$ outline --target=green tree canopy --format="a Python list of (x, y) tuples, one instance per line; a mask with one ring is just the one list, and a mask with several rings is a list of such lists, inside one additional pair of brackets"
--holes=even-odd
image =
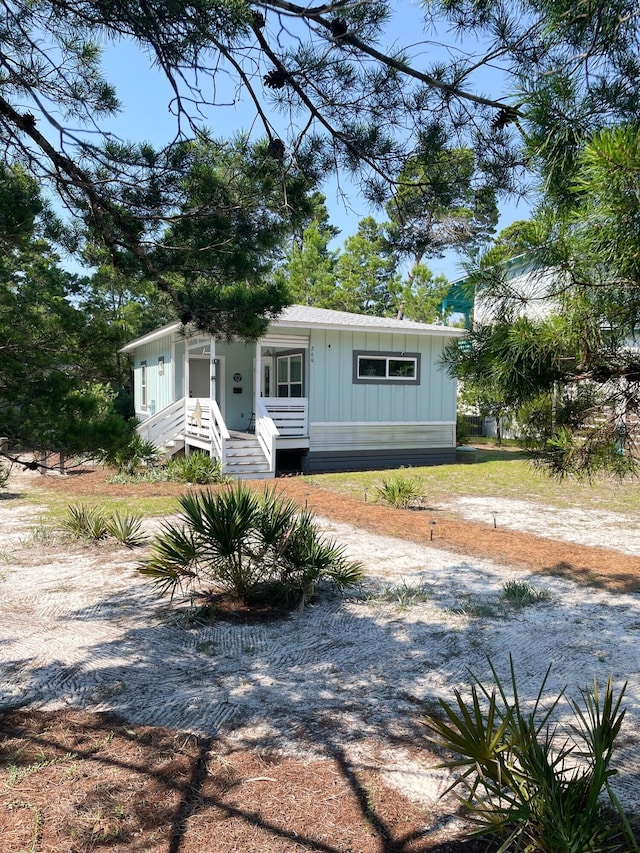
[[(58, 452), (65, 455), (116, 446), (127, 438), (131, 429), (113, 410), (115, 392), (98, 376), (89, 356), (97, 351), (97, 341), (92, 341), (91, 322), (75, 301), (83, 287), (81, 280), (60, 268), (58, 257), (45, 238), (44, 208), (35, 181), (19, 169), (0, 170), (0, 200), (6, 205), (0, 209), (0, 222), (10, 222), (10, 227), (1, 229), (0, 279), (0, 433), (16, 444), (46, 452)], [(111, 363), (107, 371), (113, 376)]]
[(277, 273), (287, 290), (292, 301), (299, 304), (313, 305), (317, 307), (331, 307), (336, 287), (336, 267), (338, 252), (329, 249), (332, 232), (322, 226), (320, 222), (314, 221), (304, 231), (300, 240), (293, 240), (284, 263)]
[(304, 232), (300, 241), (294, 241), (285, 262), (276, 273), (286, 286), (293, 301), (318, 307), (384, 316), (395, 316), (400, 312), (413, 320), (429, 323), (442, 321), (440, 306), (450, 286), (444, 276), (435, 276), (425, 264), (413, 264), (408, 273), (403, 271), (399, 256), (388, 238), (388, 223), (377, 223), (371, 216), (360, 221), (357, 233), (347, 238), (341, 249), (329, 250), (329, 243), (336, 230), (328, 227), (323, 215), (324, 206), (314, 221)]
[(384, 316), (398, 309), (393, 303), (393, 297), (397, 280), (397, 257), (389, 250), (383, 227), (370, 216), (360, 221), (357, 232), (346, 240), (336, 266), (337, 285), (332, 298), (332, 305), (326, 306), (346, 311)]
[(470, 249), (487, 239), (492, 233), (497, 222), (497, 209), (495, 191), (486, 177), (481, 176), (473, 150), (448, 147), (442, 135), (439, 139), (434, 139), (428, 151), (405, 162), (398, 176), (398, 188), (393, 200), (385, 207), (388, 217), (387, 236), (394, 249), (417, 265), (426, 259), (440, 256), (447, 248)]
[[(596, 2), (587, 7), (572, 0), (525, 0), (519, 3), (458, 0), (425, 4), (403, 45), (388, 27), (394, 14), (406, 16), (406, 10), (381, 0), (302, 6), (278, 0), (257, 3), (232, 0), (177, 0), (171, 3), (80, 0), (43, 0), (36, 3), (4, 2), (0, 78), (0, 123), (5, 163), (20, 162), (71, 211), (83, 219), (116, 257), (124, 250), (169, 295), (179, 312), (188, 308), (197, 320), (206, 302), (195, 295), (190, 302), (166, 272), (155, 249), (168, 228), (177, 233), (177, 217), (188, 220), (195, 234), (198, 216), (211, 217), (211, 211), (187, 206), (174, 181), (176, 169), (186, 169), (184, 144), (207, 135), (206, 124), (217, 126), (215, 110), (234, 109), (238, 99), (254, 110), (253, 133), (262, 137), (265, 168), (272, 167), (282, 191), (281, 216), (295, 209), (288, 186), (302, 176), (312, 183), (335, 169), (353, 176), (368, 199), (382, 205), (404, 183), (400, 179), (407, 162), (433, 163), (444, 139), (452, 151), (473, 149), (477, 183), (488, 191), (513, 189), (518, 176), (527, 168), (540, 168), (558, 199), (570, 192), (571, 177), (585, 134), (639, 114), (638, 16), (628, 2)], [(110, 121), (120, 107), (119, 97), (102, 66), (102, 46), (120, 38), (135, 43), (167, 81), (169, 107), (175, 117), (175, 139), (158, 147), (136, 140), (120, 142), (110, 133)], [(280, 294), (265, 294), (264, 312), (278, 308)], [(221, 314), (202, 315), (201, 326), (215, 330)], [(246, 308), (261, 308), (258, 300), (246, 302)]]
[[(446, 357), (451, 370), (476, 386), (490, 385), (511, 411), (526, 410), (530, 445), (551, 469), (559, 474), (573, 472), (589, 473), (605, 466), (622, 472), (637, 467), (640, 400), (640, 361), (637, 345), (640, 314), (640, 267), (638, 257), (640, 210), (640, 128), (635, 123), (596, 132), (576, 156), (570, 198), (549, 195), (531, 225), (510, 229), (482, 259), (471, 277), (484, 303), (493, 307), (489, 322), (476, 326), (462, 347), (450, 347)], [(529, 253), (514, 267), (509, 254), (529, 245)], [(534, 302), (545, 311), (531, 312)]]

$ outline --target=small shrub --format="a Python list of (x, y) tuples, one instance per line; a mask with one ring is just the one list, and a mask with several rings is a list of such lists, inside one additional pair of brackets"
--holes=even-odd
[(169, 460), (167, 468), (169, 479), (179, 482), (207, 485), (221, 483), (228, 481), (221, 471), (220, 462), (204, 452), (196, 451), (186, 456)]
[(54, 526), (45, 522), (44, 520), (40, 520), (35, 526), (31, 528), (29, 535), (25, 543), (27, 542), (35, 544), (45, 544), (50, 542), (55, 539), (55, 534), (56, 532)]
[(142, 468), (157, 464), (159, 457), (158, 448), (151, 442), (143, 438), (136, 432), (131, 438), (126, 446), (113, 450), (106, 451), (98, 455), (101, 462), (108, 466), (117, 470), (118, 474), (124, 474), (130, 476), (135, 475)]
[(129, 548), (139, 547), (146, 544), (147, 539), (142, 530), (142, 516), (130, 513), (120, 513), (116, 511), (112, 516), (96, 507), (92, 508), (81, 504), (68, 507), (66, 516), (61, 523), (62, 529), (73, 538), (94, 542), (98, 542), (110, 537)]
[(107, 519), (106, 526), (106, 533), (121, 544), (129, 548), (140, 547), (147, 543), (147, 538), (142, 529), (142, 516), (130, 513), (120, 513), (116, 511), (113, 516)]
[(513, 580), (506, 582), (503, 586), (501, 597), (507, 604), (514, 608), (520, 608), (538, 603), (549, 599), (549, 594), (547, 590), (537, 590), (526, 582)]
[(0, 489), (6, 488), (8, 484), (10, 476), (10, 468), (4, 463), (0, 462)]
[(469, 440), (469, 429), (467, 420), (465, 416), (459, 413), (458, 412), (456, 420), (456, 444), (459, 446), (468, 444)]
[(293, 501), (288, 501), (268, 490), (260, 497), (241, 482), (217, 492), (191, 493), (180, 497), (182, 511), (177, 523), (167, 523), (154, 540), (152, 556), (140, 566), (140, 571), (151, 579), (160, 593), (174, 595), (178, 588), (193, 596), (210, 589), (233, 594), (246, 604), (265, 603), (282, 605), (303, 604), (311, 596), (318, 581), (329, 581), (341, 589), (360, 582), (363, 573), (360, 564), (347, 561), (341, 547), (319, 536), (311, 515), (300, 511)]
[(499, 606), (496, 600), (491, 598), (467, 595), (462, 602), (451, 608), (451, 612), (459, 616), (463, 616), (472, 619), (493, 619), (505, 616), (504, 608)]
[(68, 507), (66, 516), (62, 522), (62, 528), (75, 539), (82, 539), (95, 542), (105, 538), (107, 534), (107, 516), (98, 508), (93, 508), (81, 504)]
[[(442, 764), (460, 773), (446, 792), (461, 787), (460, 799), (477, 828), (472, 834), (495, 837), (499, 842), (498, 853), (509, 851), (534, 851), (538, 853), (597, 853), (620, 848), (615, 842), (623, 834), (630, 852), (639, 850), (628, 821), (608, 781), (615, 772), (610, 766), (615, 744), (625, 713), (620, 708), (626, 685), (615, 698), (610, 678), (602, 694), (595, 680), (593, 688), (582, 692), (583, 703), (571, 702), (577, 721), (562, 733), (549, 721), (565, 691), (549, 704), (542, 702), (550, 667), (546, 673), (531, 710), (526, 710), (521, 700), (511, 659), (510, 696), (491, 664), (493, 684), (486, 686), (474, 677), (470, 701), (455, 690), (455, 704), (440, 700), (441, 715), (426, 717), (427, 726), (436, 734), (428, 740), (455, 753), (456, 757)], [(608, 799), (609, 810), (604, 807), (602, 796)]]
[(382, 602), (396, 604), (402, 609), (404, 609), (429, 600), (433, 597), (433, 593), (430, 587), (426, 584), (412, 584), (404, 580), (402, 583), (396, 586), (392, 585), (385, 586), (379, 593), (373, 596), (373, 600)]
[(411, 502), (420, 499), (422, 492), (422, 484), (420, 480), (414, 477), (409, 477), (401, 475), (397, 475), (389, 478), (384, 478), (381, 485), (374, 487), (374, 499), (379, 500), (389, 506), (397, 508), (406, 508)]

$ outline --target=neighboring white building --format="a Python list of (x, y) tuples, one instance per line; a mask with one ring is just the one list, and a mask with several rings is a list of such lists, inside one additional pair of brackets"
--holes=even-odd
[[(504, 295), (499, 304), (507, 303), (514, 317), (525, 316), (533, 320), (541, 320), (551, 315), (558, 307), (557, 300), (561, 286), (561, 281), (558, 271), (550, 267), (540, 268), (524, 255), (513, 259), (505, 263), (504, 281)], [(494, 297), (476, 288), (474, 303), (473, 321), (476, 326), (491, 325), (498, 315), (499, 306)]]

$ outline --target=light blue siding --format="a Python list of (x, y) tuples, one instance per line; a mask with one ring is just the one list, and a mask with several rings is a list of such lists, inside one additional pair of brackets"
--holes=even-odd
[(184, 340), (178, 340), (175, 344), (174, 387), (172, 402), (180, 399), (185, 396), (184, 381), (184, 361), (185, 345)]
[[(309, 422), (415, 422), (456, 421), (456, 385), (438, 364), (445, 344), (444, 338), (396, 333), (391, 335), (374, 332), (354, 331), (314, 330), (311, 336), (309, 366)], [(421, 353), (420, 385), (397, 384), (353, 384), (353, 354), (354, 350), (374, 352)]]
[[(303, 395), (309, 399), (309, 424), (393, 424), (456, 423), (456, 384), (438, 364), (448, 338), (399, 332), (388, 333), (345, 328), (341, 329), (312, 329), (309, 334), (309, 349), (304, 352), (305, 379)], [(136, 414), (143, 418), (159, 411), (184, 395), (184, 340), (179, 338), (173, 342), (170, 334), (142, 345), (135, 351), (134, 380)], [(230, 429), (245, 430), (254, 407), (254, 371), (255, 345), (238, 342), (217, 341), (216, 356), (224, 359), (224, 403), (225, 419)], [(420, 384), (356, 384), (353, 380), (353, 352), (420, 353)], [(141, 408), (140, 365), (143, 360), (147, 362), (147, 409)], [(275, 342), (268, 346), (275, 358), (278, 351), (292, 351), (293, 345)], [(158, 374), (159, 358), (164, 358), (164, 377)], [(243, 378), (233, 380), (238, 373)], [(287, 333), (289, 341), (295, 336)]]
[[(216, 356), (225, 357), (225, 420), (229, 429), (242, 431), (247, 429), (254, 406), (253, 363), (256, 349), (255, 344), (249, 344), (238, 342), (217, 341), (216, 346)], [(234, 380), (234, 375), (240, 375), (242, 379)], [(240, 389), (239, 393), (234, 393), (234, 389)]]
[[(174, 364), (172, 360), (171, 338), (168, 336), (140, 347), (135, 353), (134, 368), (134, 400), (135, 412), (137, 416), (144, 417), (151, 415), (173, 402), (174, 374)], [(142, 404), (141, 373), (141, 364), (146, 361), (147, 368), (147, 407), (143, 408)], [(160, 359), (164, 359), (164, 374), (160, 375), (159, 367)]]

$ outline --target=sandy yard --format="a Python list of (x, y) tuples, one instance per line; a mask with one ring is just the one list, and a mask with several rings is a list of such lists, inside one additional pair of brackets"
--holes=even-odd
[[(113, 712), (135, 725), (167, 727), (223, 740), (230, 748), (275, 751), (294, 760), (319, 760), (340, 752), (355, 766), (375, 766), (378, 780), (437, 817), (438, 832), (456, 832), (453, 801), (437, 802), (449, 778), (443, 770), (433, 770), (433, 754), (424, 749), (422, 718), (438, 698), (451, 699), (454, 687), (467, 693), (470, 671), (485, 679), (490, 659), (505, 678), (512, 654), (523, 696), (533, 698), (550, 663), (549, 694), (567, 686), (567, 697), (579, 699), (580, 690), (611, 676), (618, 690), (627, 681), (626, 715), (617, 761), (616, 790), (628, 808), (640, 810), (640, 598), (631, 567), (640, 565), (640, 544), (634, 519), (607, 517), (613, 535), (608, 536), (612, 584), (592, 583), (579, 569), (605, 563), (599, 550), (578, 550), (577, 576), (525, 567), (519, 554), (528, 547), (518, 538), (514, 563), (483, 558), (454, 538), (429, 541), (415, 533), (418, 513), (403, 512), (409, 538), (382, 535), (326, 513), (318, 519), (327, 536), (346, 545), (349, 557), (363, 562), (367, 576), (363, 588), (342, 598), (321, 599), (287, 620), (254, 624), (186, 625), (183, 607), (158, 600), (136, 567), (140, 554), (119, 548), (73, 546), (37, 536), (38, 509), (7, 498), (0, 503), (0, 706), (32, 709)], [(602, 518), (577, 517), (522, 504), (507, 506), (503, 500), (498, 518), (500, 526), (523, 531), (544, 528), (549, 537), (588, 545), (601, 544)], [(503, 599), (505, 582), (527, 582), (545, 598), (519, 610)], [(491, 532), (494, 509), (468, 499), (454, 508)], [(305, 485), (304, 498), (314, 510), (321, 499)], [(561, 718), (568, 719), (568, 703), (563, 701)], [(379, 509), (363, 508), (373, 519)], [(538, 541), (529, 535), (530, 551)]]

